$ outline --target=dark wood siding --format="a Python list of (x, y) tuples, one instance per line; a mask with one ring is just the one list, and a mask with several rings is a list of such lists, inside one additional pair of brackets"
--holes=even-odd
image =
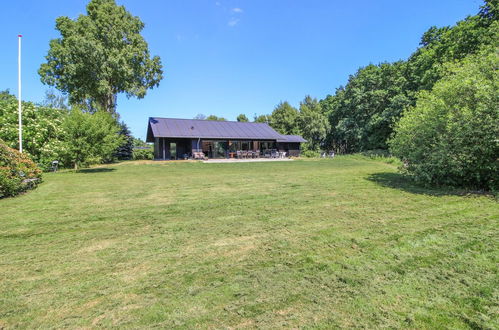
[(288, 153), (287, 154), (287, 156), (295, 157), (299, 157), (300, 155), (300, 143), (297, 143), (291, 142), (289, 143), (278, 143), (278, 147), (279, 151)]
[[(191, 139), (186, 139), (164, 138), (155, 138), (154, 149), (154, 155), (155, 159), (160, 160), (183, 159), (184, 155), (190, 156), (192, 151)], [(172, 156), (170, 149), (170, 143), (176, 143), (176, 154)]]

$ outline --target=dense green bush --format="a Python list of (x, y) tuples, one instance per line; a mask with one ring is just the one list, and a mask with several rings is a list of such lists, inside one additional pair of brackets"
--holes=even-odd
[(150, 160), (154, 159), (154, 157), (153, 146), (145, 142), (138, 138), (133, 138), (133, 160)]
[(140, 148), (134, 148), (133, 153), (133, 160), (151, 160), (154, 158), (153, 149), (152, 147), (146, 148), (148, 149), (143, 149), (139, 147)]
[(499, 78), (498, 74), (499, 60), (496, 49), (466, 58), (460, 63), (447, 66), (448, 74), (437, 83), (431, 92), (424, 91), (419, 94), (416, 106), (408, 109), (394, 129), (396, 133), (390, 144), (393, 154), (405, 162), (404, 170), (410, 174), (418, 181), (429, 184), (459, 186), (468, 188), (498, 190), (499, 166), (498, 162), (499, 148)]
[(64, 132), (61, 142), (65, 151), (62, 155), (63, 165), (67, 167), (72, 166), (76, 171), (79, 167), (83, 167), (92, 164), (111, 161), (116, 149), (123, 143), (123, 138), (119, 133), (119, 127), (116, 120), (109, 112), (99, 111), (93, 114), (87, 112), (83, 112), (77, 108), (73, 108), (62, 124)]
[(307, 150), (302, 150), (300, 154), (302, 157), (311, 158), (319, 158), (322, 152), (315, 150), (305, 149)]
[(33, 188), (41, 181), (41, 171), (31, 159), (26, 154), (22, 154), (18, 151), (9, 147), (0, 139), (0, 198), (16, 195), (28, 189)]

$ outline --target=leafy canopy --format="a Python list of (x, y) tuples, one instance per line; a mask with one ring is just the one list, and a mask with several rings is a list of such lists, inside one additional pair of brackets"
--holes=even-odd
[(477, 53), (484, 45), (489, 45), (497, 41), (497, 32), (493, 26), (497, 24), (497, 18), (487, 13), (494, 12), (492, 1), (487, 1), (478, 15), (468, 17), (464, 20), (457, 22), (456, 26), (438, 28), (434, 26), (424, 33), (421, 39), (420, 46), (410, 57), (407, 62), (407, 77), (410, 89), (414, 91), (425, 90), (430, 90), (437, 81), (445, 75), (444, 63), (456, 60), (460, 60), (469, 55)]
[(159, 56), (150, 57), (147, 43), (140, 33), (145, 26), (140, 19), (127, 11), (124, 6), (118, 6), (114, 0), (91, 0), (87, 7), (87, 15), (81, 15), (75, 20), (62, 16), (56, 19), (56, 28), (60, 33), (62, 37), (50, 41), (50, 48), (46, 57), (47, 62), (42, 64), (39, 70), (42, 82), (55, 87), (61, 91), (69, 94), (69, 103), (74, 104), (84, 104), (93, 110), (100, 109), (115, 113), (117, 93), (126, 93), (127, 97), (144, 98), (148, 89), (158, 85), (162, 78), (162, 66)]
[(237, 116), (237, 121), (240, 122), (249, 122), (249, 120), (246, 115), (242, 114), (241, 114)]
[(285, 102), (281, 102), (276, 106), (271, 115), (271, 126), (275, 129), (282, 134), (299, 134), (298, 121), (299, 113), (297, 109), (293, 107), (286, 101)]
[(334, 94), (321, 101), (322, 108), (328, 115), (332, 129), (325, 142), (325, 147), (342, 152), (356, 152), (375, 149), (388, 149), (387, 141), (393, 132), (393, 127), (407, 107), (415, 105), (418, 93), (423, 90), (430, 91), (437, 82), (448, 74), (445, 68), (447, 63), (461, 60), (478, 52), (484, 47), (498, 44), (498, 0), (486, 0), (478, 15), (470, 16), (451, 27), (430, 27), (422, 36), (419, 48), (405, 61), (375, 65), (371, 64), (360, 69), (350, 77), (346, 86), (338, 88)]
[(446, 74), (441, 80), (437, 82), (431, 92), (425, 91), (420, 92), (416, 106), (408, 109), (396, 126), (394, 138), (390, 142), (391, 152), (406, 162), (405, 171), (412, 175), (418, 181), (429, 184), (460, 186), (472, 188), (499, 190), (499, 164), (497, 158), (499, 154), (499, 100), (497, 92), (499, 88), (499, 58), (494, 47), (490, 50), (467, 58), (460, 63), (453, 63), (445, 66)]
[(347, 85), (343, 88), (338, 89), (334, 96), (329, 96), (320, 103), (329, 117), (329, 121), (333, 129), (328, 141), (333, 148), (345, 152), (355, 152), (376, 149), (387, 149), (386, 141), (392, 132), (393, 123), (398, 120), (404, 108), (412, 103), (410, 94), (407, 90), (407, 84), (404, 75), (405, 65), (404, 62), (384, 63), (377, 65), (369, 65), (360, 69), (350, 77)]
[(215, 115), (210, 115), (206, 117), (205, 120), (218, 121), (225, 121), (227, 120), (223, 117), (219, 117)]
[(261, 123), (265, 123), (269, 124), (271, 120), (271, 116), (269, 115), (256, 115), (255, 113), (254, 118), (254, 122)]
[(317, 99), (306, 96), (304, 100), (300, 104), (300, 112), (298, 120), (300, 130), (303, 136), (308, 142), (308, 149), (315, 151), (319, 149), (323, 144), (330, 129), (330, 126), (327, 118), (324, 114), (321, 106)]

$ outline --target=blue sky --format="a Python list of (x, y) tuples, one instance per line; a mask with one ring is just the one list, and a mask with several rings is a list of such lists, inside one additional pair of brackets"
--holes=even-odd
[[(406, 59), (415, 49), (423, 32), (433, 25), (440, 26), (451, 25), (467, 16), (477, 14), (482, 0), (421, 0), (417, 1), (393, 0), (359, 0), (355, 1), (315, 0), (190, 1), (186, 0), (117, 0), (117, 4), (124, 5), (133, 14), (140, 17), (146, 26), (143, 32), (152, 54), (161, 56), (164, 68), (164, 78), (159, 87), (149, 91), (145, 98), (140, 100), (120, 96), (118, 100), (118, 112), (137, 137), (145, 138), (147, 118), (153, 116), (191, 118), (199, 113), (223, 116), (233, 121), (240, 112), (252, 118), (254, 114), (269, 114), (277, 103), (286, 100), (297, 106), (306, 94), (322, 99), (347, 81), (349, 75), (354, 73), (358, 67), (373, 63)], [(48, 87), (41, 83), (37, 71), (47, 52), (50, 39), (58, 37), (58, 32), (54, 29), (56, 17), (64, 15), (73, 18), (85, 12), (86, 1), (70, 0), (57, 0), (31, 1), (10, 1), (1, 8), (0, 17), (2, 51), (0, 53), (0, 90), (8, 89), (17, 95), (17, 34), (23, 34), (23, 100), (41, 102)]]

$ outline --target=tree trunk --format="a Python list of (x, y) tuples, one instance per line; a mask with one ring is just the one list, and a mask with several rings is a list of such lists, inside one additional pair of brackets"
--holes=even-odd
[(104, 102), (103, 107), (105, 110), (106, 111), (113, 114), (116, 113), (117, 95), (116, 93), (111, 93), (106, 96)]

